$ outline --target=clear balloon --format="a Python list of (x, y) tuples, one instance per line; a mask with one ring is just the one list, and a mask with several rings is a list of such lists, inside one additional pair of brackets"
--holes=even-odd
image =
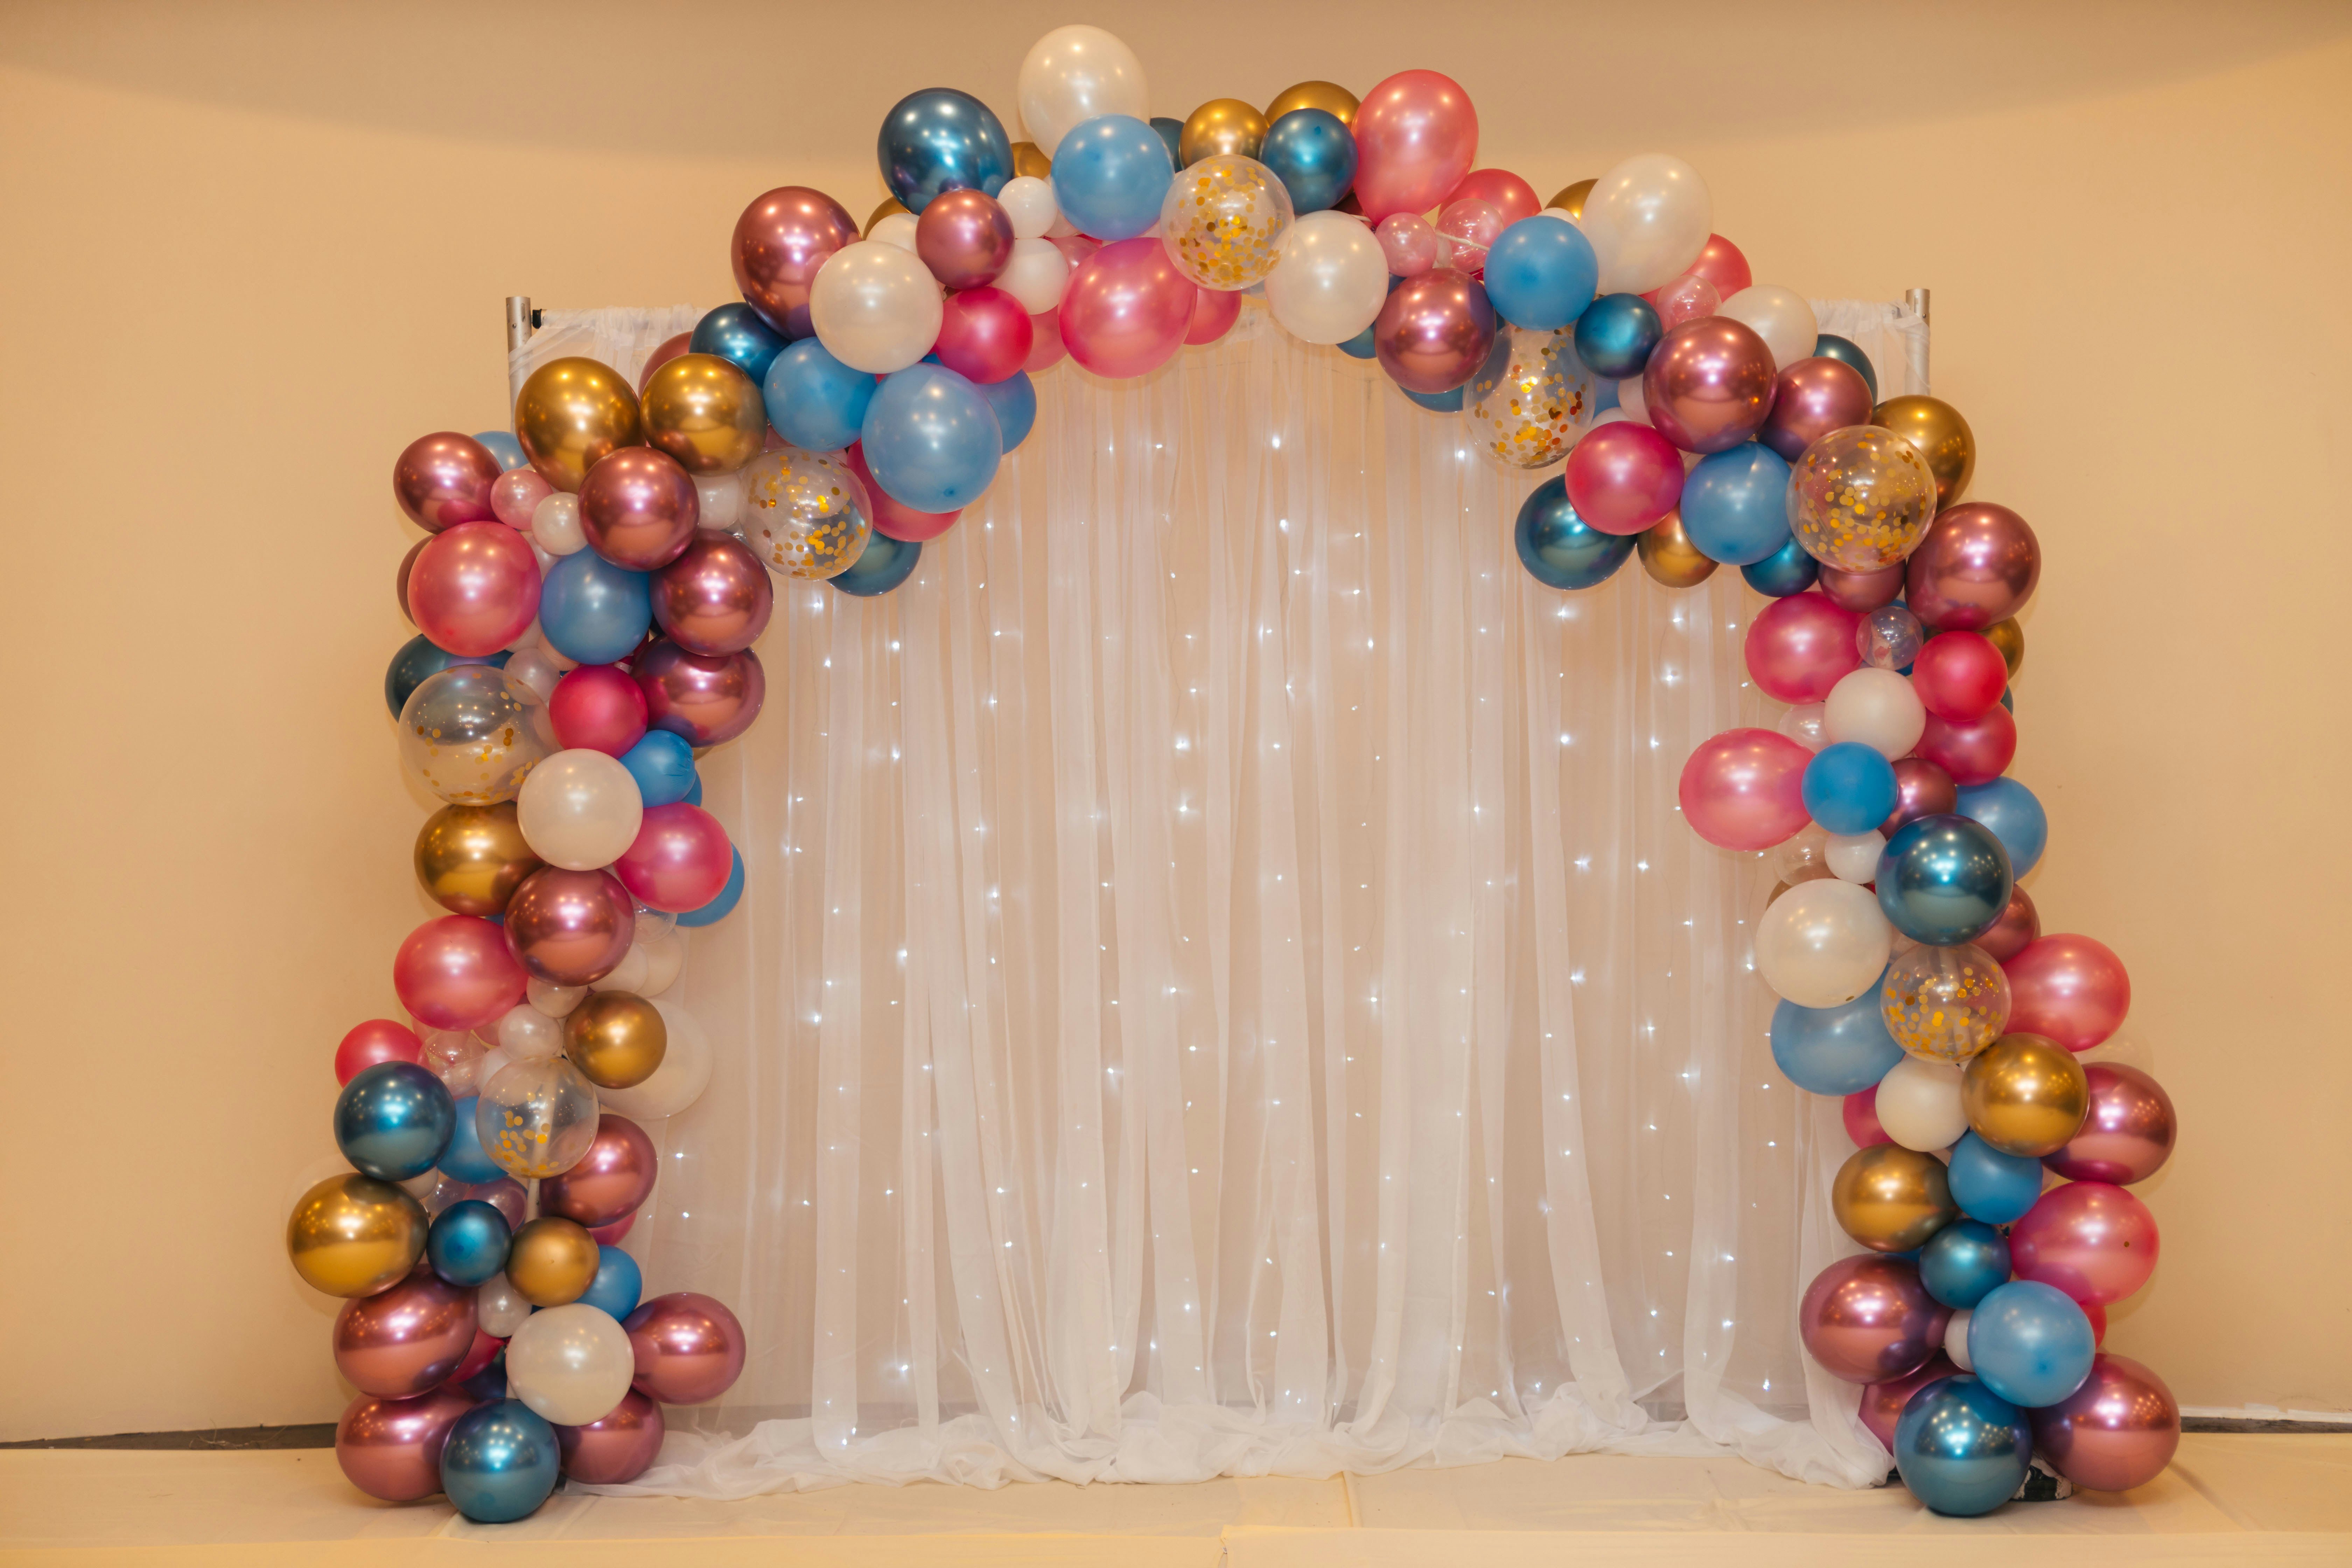
[(1356, 218), (1335, 211), (1300, 215), (1284, 237), (1275, 268), (1265, 280), (1267, 306), (1278, 324), (1301, 342), (1317, 344), (1341, 344), (1370, 327), (1381, 313), (1386, 300), (1389, 274), (1381, 242)]
[(707, 1037), (690, 1014), (675, 1003), (657, 999), (652, 1003), (663, 1018), (668, 1034), (663, 1061), (649, 1079), (633, 1088), (601, 1091), (604, 1108), (639, 1123), (661, 1121), (691, 1107), (708, 1088), (713, 1068), (712, 1054)]
[(1769, 349), (1776, 371), (1813, 356), (1819, 334), (1816, 319), (1808, 300), (1797, 291), (1774, 285), (1753, 286), (1726, 296), (1715, 314), (1740, 321), (1752, 329)]
[(937, 339), (943, 310), (940, 286), (917, 256), (894, 245), (861, 240), (835, 251), (818, 270), (810, 294), (809, 310), (813, 332), (835, 359), (856, 369), (874, 374), (894, 373), (919, 361)]
[(1269, 275), (1279, 257), (1281, 241), (1294, 218), (1288, 193), (1265, 166), (1245, 156), (1222, 155), (1206, 158), (1187, 167), (1169, 186), (1160, 212), (1161, 240), (1181, 272), (1201, 289), (1228, 291), (1250, 288)]
[(1711, 200), (1704, 181), (1689, 164), (1673, 156), (1653, 153), (1624, 160), (1601, 175), (1584, 197), (1580, 225), (1599, 260), (1600, 288), (1605, 292), (1640, 293), (1654, 289), (1691, 269), (1711, 240)]
[(1745, 636), (1745, 663), (1751, 678), (1765, 694), (1787, 703), (1822, 702), (1860, 662), (1853, 639), (1859, 617), (1819, 593), (1800, 593), (1779, 600), (1758, 614)]
[(1439, 236), (1448, 242), (1449, 258), (1446, 264), (1475, 278), (1483, 278), (1488, 249), (1503, 231), (1504, 220), (1499, 209), (1481, 198), (1453, 199), (1444, 207), (1434, 226)]
[(1668, 331), (1685, 322), (1714, 315), (1722, 300), (1714, 284), (1696, 274), (1685, 274), (1659, 289), (1652, 298), (1653, 307), (1658, 310), (1662, 328)]
[(1412, 279), (1436, 267), (1440, 237), (1425, 218), (1416, 213), (1396, 213), (1381, 220), (1375, 230), (1389, 272), (1396, 277)]
[(560, 1020), (578, 1005), (587, 994), (586, 985), (563, 985), (534, 977), (528, 982), (528, 999), (530, 1005), (546, 1016)]
[(504, 471), (491, 487), (491, 507), (497, 521), (517, 531), (528, 531), (538, 505), (554, 492), (548, 481), (535, 471), (526, 467)]
[(819, 580), (837, 575), (856, 561), (873, 528), (867, 489), (844, 457), (785, 447), (764, 454), (745, 469), (745, 540), (771, 573)]
[[(1832, 432), (1813, 442), (1794, 463), (1788, 504), (1792, 532), (1822, 564), (1851, 572), (1874, 572), (1898, 563), (1920, 543), (1935, 519), (1935, 484), (1925, 458), (1905, 438), (1875, 426), (1856, 426)], [(1917, 605), (1916, 593), (1912, 608), (1928, 624), (1937, 623)]]
[(1874, 668), (1901, 672), (1912, 666), (1923, 646), (1923, 633), (1918, 620), (1903, 605), (1892, 605), (1877, 608), (1864, 616), (1856, 632), (1857, 649), (1864, 663)]
[(1572, 331), (1566, 329), (1539, 331), (1504, 325), (1489, 357), (1466, 391), (1465, 411), (1480, 450), (1507, 468), (1538, 468), (1559, 462), (1592, 420), (1594, 389), (1591, 376), (1574, 354)]
[(1850, 1002), (1872, 988), (1885, 970), (1894, 935), (1870, 890), (1832, 878), (1794, 885), (1769, 906), (1759, 922), (1756, 941), (1757, 970), (1776, 994), (1802, 1006), (1826, 1008)]
[(1790, 708), (1781, 718), (1778, 726), (1780, 731), (1811, 752), (1818, 752), (1829, 743), (1823, 724), (1824, 704), (1816, 701), (1799, 704)]
[(2088, 1051), (2111, 1037), (2130, 1010), (2130, 977), (2116, 953), (2094, 939), (2068, 933), (2039, 937), (2003, 964), (2015, 997), (2011, 1023), (2014, 1029), (2047, 1037), (2074, 1052)]
[(510, 1064), (482, 1088), (477, 1109), (478, 1132), (486, 1153), (508, 1174), (525, 1180), (556, 1176), (575, 1164), (594, 1141), (599, 1110), (596, 1090), (568, 1060), (559, 1058)]

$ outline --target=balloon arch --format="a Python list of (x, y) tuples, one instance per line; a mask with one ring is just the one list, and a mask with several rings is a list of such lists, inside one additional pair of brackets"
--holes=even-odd
[(423, 436), (397, 458), (394, 499), (426, 535), (399, 565), (399, 602), (419, 629), (385, 676), (404, 763), (445, 803), (417, 837), (415, 872), (447, 913), (414, 931), (394, 956), (394, 984), (415, 1026), (371, 1019), (341, 1041), (334, 1133), (350, 1169), (305, 1192), (288, 1224), (289, 1252), (308, 1283), (342, 1298), (333, 1353), (359, 1394), (338, 1426), (338, 1458), (363, 1491), (397, 1501), (444, 1492), (471, 1520), (523, 1518), (560, 1479), (628, 1480), (658, 1452), (665, 1404), (716, 1398), (742, 1368), (743, 1330), (722, 1302), (688, 1292), (650, 1298), (622, 1241), (655, 1182), (648, 1121), (689, 1105), (709, 1079), (709, 1050), (665, 992), (684, 962), (682, 931), (724, 918), (742, 893), (744, 862), (700, 801), (696, 753), (740, 736), (760, 712), (772, 574), (887, 594), (1030, 433), (1032, 377), (1066, 356), (1098, 376), (1134, 377), (1227, 331), (1250, 291), (1293, 336), (1379, 363), (1408, 398), (1464, 418), (1483, 455), (1510, 468), (1565, 468), (1529, 494), (1516, 524), (1526, 569), (1557, 590), (1593, 587), (1635, 554), (1660, 583), (1686, 587), (1727, 563), (1771, 599), (1746, 637), (1748, 670), (1786, 717), (1705, 742), (1682, 772), (1680, 808), (1710, 844), (1768, 856), (1781, 879), (1757, 928), (1755, 968), (1779, 995), (1773, 1055), (1801, 1089), (1841, 1097), (1856, 1148), (1833, 1184), (1835, 1216), (1863, 1249), (1816, 1277), (1797, 1309), (1809, 1353), (1861, 1391), (1861, 1417), (1930, 1508), (1979, 1514), (2018, 1493), (2033, 1455), (2080, 1486), (2117, 1489), (2150, 1479), (2178, 1443), (2178, 1405), (2150, 1369), (2096, 1349), (2107, 1304), (2140, 1288), (2157, 1259), (2156, 1226), (2127, 1188), (2168, 1157), (2175, 1120), (2163, 1089), (2132, 1067), (2077, 1062), (2122, 1021), (2130, 986), (2116, 956), (2089, 937), (2047, 934), (2018, 879), (2043, 853), (2042, 808), (2006, 771), (2038, 540), (2016, 511), (1965, 499), (1975, 452), (1967, 421), (1932, 396), (1877, 400), (1874, 366), (1789, 288), (1756, 284), (1687, 163), (1645, 154), (1541, 200), (1517, 174), (1474, 167), (1478, 121), (1465, 89), (1434, 71), (1403, 71), (1359, 98), (1326, 81), (1155, 121), (1136, 56), (1100, 29), (1068, 26), (1038, 41), (1020, 69), (1021, 142), (973, 96), (929, 89), (890, 110), (877, 149), (892, 196), (862, 226), (819, 191), (772, 189), (740, 215), (730, 252), (742, 297), (658, 349), (637, 383), (583, 357), (543, 363), (519, 387), (512, 431)]

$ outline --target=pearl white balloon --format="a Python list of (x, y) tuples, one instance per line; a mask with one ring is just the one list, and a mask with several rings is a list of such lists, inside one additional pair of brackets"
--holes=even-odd
[(1032, 176), (1017, 176), (1008, 181), (995, 197), (1010, 218), (1016, 239), (1045, 237), (1059, 212), (1048, 181)]
[(866, 241), (846, 246), (824, 260), (811, 289), (810, 310), (814, 331), (824, 348), (844, 363), (872, 374), (888, 374), (918, 363), (936, 342), (943, 319), (942, 295), (935, 279), (916, 255), (893, 244)]
[(558, 1426), (583, 1426), (609, 1415), (627, 1394), (635, 1373), (635, 1352), (627, 1332), (606, 1310), (575, 1301), (534, 1312), (511, 1334), (504, 1355), (509, 1391), (541, 1417)]
[(532, 540), (552, 556), (568, 556), (587, 546), (580, 521), (578, 495), (559, 490), (538, 501), (531, 518), (530, 531)]
[(1897, 1145), (1923, 1152), (1945, 1149), (1957, 1142), (1969, 1129), (1962, 1100), (1962, 1073), (1958, 1065), (1907, 1056), (1886, 1072), (1878, 1086), (1874, 1108), (1882, 1127)]
[(1874, 988), (1887, 963), (1893, 932), (1873, 892), (1854, 883), (1826, 878), (1794, 885), (1769, 906), (1759, 921), (1754, 948), (1758, 971), (1775, 993), (1800, 1006), (1822, 1008), (1843, 1005)]
[(1019, 68), (1017, 99), (1021, 121), (1030, 138), (1050, 159), (1066, 133), (1088, 120), (1110, 113), (1149, 121), (1149, 91), (1141, 62), (1129, 47), (1109, 32), (1089, 26), (1073, 25), (1054, 28), (1031, 47)]
[(1012, 295), (1032, 316), (1057, 309), (1066, 289), (1071, 267), (1060, 249), (1046, 238), (1016, 238), (1011, 258), (1003, 272), (994, 279), (993, 286)]
[(509, 1339), (526, 1320), (533, 1314), (533, 1308), (501, 1271), (476, 1289), (476, 1312), (478, 1325), (482, 1332), (494, 1338)]
[[(539, 695), (542, 703), (551, 696), (562, 673), (545, 655), (542, 644), (536, 642), (513, 651), (505, 668), (507, 672)], [(538, 633), (538, 626), (534, 620), (533, 632)]]
[(1639, 375), (1623, 379), (1617, 383), (1618, 397), (1618, 407), (1623, 411), (1628, 420), (1645, 424), (1649, 422), (1643, 380)]
[(1711, 198), (1703, 180), (1690, 164), (1671, 155), (1652, 153), (1627, 159), (1601, 175), (1584, 199), (1580, 226), (1599, 262), (1599, 292), (1649, 292), (1683, 274), (1702, 253), (1711, 236)]
[(1800, 359), (1813, 357), (1819, 335), (1817, 319), (1808, 300), (1794, 290), (1776, 285), (1756, 285), (1733, 294), (1720, 303), (1714, 315), (1738, 320), (1751, 328), (1764, 340), (1778, 367), (1784, 368)]
[(732, 531), (740, 521), (743, 496), (743, 479), (740, 471), (696, 477), (694, 480), (698, 493), (699, 527), (724, 531)]
[(1824, 704), (1818, 701), (1796, 705), (1783, 715), (1779, 725), (1779, 732), (1811, 751), (1817, 752), (1828, 743), (1824, 730)]
[(675, 984), (682, 969), (685, 956), (685, 944), (682, 938), (674, 933), (640, 944), (637, 948), (645, 956), (646, 972), (637, 994), (649, 998), (664, 994)]
[(590, 989), (599, 992), (614, 990), (641, 995), (647, 973), (647, 961), (644, 951), (633, 942), (631, 948), (611, 972), (590, 984)]
[(1961, 1372), (1972, 1372), (1972, 1363), (1968, 1352), (1968, 1336), (1972, 1319), (1972, 1310), (1961, 1309), (1954, 1311), (1949, 1319), (1943, 1341), (1943, 1349), (1948, 1356)]
[(1276, 264), (1265, 279), (1266, 302), (1276, 321), (1292, 335), (1308, 343), (1337, 344), (1359, 335), (1377, 319), (1388, 295), (1387, 263), (1378, 239), (1360, 219), (1337, 212), (1324, 211), (1300, 216), (1281, 238)]
[(865, 237), (869, 242), (891, 245), (910, 253), (917, 253), (919, 220), (913, 214), (900, 212), (890, 214), (876, 223), (872, 230)]
[(1832, 873), (1842, 879), (1857, 883), (1866, 883), (1874, 880), (1878, 858), (1885, 846), (1885, 836), (1874, 829), (1854, 835), (1829, 835), (1826, 845), (1826, 860)]
[(646, 1080), (629, 1089), (599, 1090), (601, 1107), (641, 1123), (665, 1119), (690, 1107), (709, 1087), (713, 1067), (712, 1051), (698, 1022), (677, 1002), (653, 998), (652, 1005), (663, 1018), (667, 1033), (667, 1047), (662, 1062)]
[(1840, 679), (1824, 704), (1823, 729), (1831, 742), (1854, 742), (1868, 745), (1892, 761), (1908, 754), (1924, 734), (1925, 709), (1908, 679), (1892, 670), (1863, 666)]
[(552, 1018), (561, 1019), (576, 1008), (588, 994), (587, 986), (558, 985), (532, 976), (527, 983), (527, 994), (530, 1005)]
[(598, 869), (611, 864), (630, 847), (641, 826), (643, 802), (635, 779), (616, 758), (594, 750), (573, 747), (543, 759), (526, 777), (517, 797), (519, 827), (534, 853), (551, 865), (576, 870)]
[(498, 1030), (499, 1047), (513, 1059), (537, 1059), (560, 1055), (563, 1045), (563, 1028), (559, 1020), (527, 1002), (509, 1009), (499, 1021)]

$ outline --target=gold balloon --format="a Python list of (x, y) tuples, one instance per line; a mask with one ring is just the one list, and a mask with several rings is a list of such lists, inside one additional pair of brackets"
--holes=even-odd
[(414, 859), (417, 877), (431, 898), (456, 914), (484, 917), (502, 915), (517, 887), (545, 863), (529, 846), (519, 826), (517, 805), (511, 801), (492, 805), (447, 805), (426, 820), (415, 842)]
[(1268, 126), (1286, 113), (1304, 109), (1319, 109), (1330, 113), (1351, 128), (1360, 102), (1356, 95), (1337, 84), (1322, 80), (1309, 80), (1294, 85), (1280, 93), (1266, 106), (1263, 119)]
[(707, 476), (734, 472), (761, 453), (768, 426), (761, 390), (740, 367), (718, 355), (691, 353), (667, 361), (649, 376), (641, 403), (646, 443), (672, 457), (689, 475)]
[(2014, 679), (2020, 671), (2025, 656), (2025, 643), (2021, 624), (2012, 616), (1986, 627), (1982, 634), (2003, 656), (2011, 679)]
[(2063, 1047), (2042, 1036), (2018, 1032), (2002, 1037), (1969, 1061), (1962, 1074), (1962, 1106), (1971, 1129), (1987, 1143), (2008, 1154), (2036, 1159), (2053, 1152), (2073, 1139), (2090, 1109), (2087, 1076), (2079, 1060)]
[(407, 1277), (423, 1253), (429, 1222), (419, 1202), (400, 1187), (352, 1172), (318, 1182), (299, 1199), (287, 1224), (287, 1247), (294, 1268), (307, 1283), (327, 1294), (353, 1299), (377, 1294)]
[(1883, 1253), (1904, 1252), (1917, 1247), (1960, 1215), (1950, 1193), (1947, 1167), (1935, 1155), (1885, 1143), (1860, 1149), (1848, 1158), (1834, 1178), (1831, 1194), (1835, 1218), (1848, 1235), (1866, 1247)]
[(1922, 395), (1909, 395), (1887, 400), (1874, 408), (1871, 423), (1895, 430), (1916, 446), (1927, 461), (1935, 479), (1937, 510), (1950, 506), (1962, 497), (1972, 475), (1976, 453), (1971, 428), (1957, 409), (1938, 399)]
[(606, 364), (575, 355), (551, 361), (530, 374), (515, 403), (514, 429), (532, 467), (558, 490), (578, 493), (589, 468), (615, 448), (644, 444), (641, 406), (629, 381)]
[(1051, 180), (1051, 158), (1033, 142), (1022, 141), (1012, 143), (1014, 177), (1028, 177)]
[(1643, 567), (1654, 581), (1672, 588), (1688, 588), (1706, 581), (1719, 564), (1701, 552), (1689, 538), (1676, 507), (1638, 536), (1637, 550)]
[[(895, 214), (909, 212), (908, 208), (894, 197), (885, 199), (871, 214), (861, 229), (861, 237), (870, 237), (875, 227), (885, 218)], [(1032, 144), (1021, 143), (1025, 147)]]
[(1187, 167), (1207, 157), (1231, 154), (1255, 160), (1262, 151), (1269, 121), (1255, 107), (1238, 99), (1217, 99), (1199, 106), (1185, 121), (1179, 139), (1180, 163)]
[(1556, 208), (1567, 212), (1572, 219), (1580, 220), (1585, 199), (1597, 184), (1597, 179), (1584, 179), (1569, 185), (1555, 194), (1546, 205), (1549, 208)]
[(599, 1264), (599, 1247), (588, 1231), (573, 1220), (553, 1215), (542, 1215), (526, 1223), (512, 1235), (505, 1272), (517, 1291), (534, 1306), (550, 1309), (574, 1301), (593, 1284)]
[(646, 1080), (661, 1064), (667, 1050), (667, 1026), (659, 1012), (646, 999), (623, 991), (593, 992), (564, 1017), (564, 1052), (584, 1078), (602, 1089), (630, 1089)]

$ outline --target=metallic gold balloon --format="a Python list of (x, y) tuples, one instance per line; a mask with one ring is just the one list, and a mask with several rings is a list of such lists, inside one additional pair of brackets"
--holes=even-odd
[(519, 827), (517, 805), (512, 801), (486, 805), (447, 805), (426, 820), (415, 842), (414, 859), (418, 879), (431, 897), (454, 913), (478, 916), (502, 915), (517, 887), (545, 863), (530, 848)]
[(1952, 505), (1962, 497), (1972, 476), (1976, 452), (1971, 428), (1957, 409), (1938, 399), (1920, 394), (1895, 397), (1875, 406), (1870, 423), (1895, 430), (1920, 450), (1935, 478), (1937, 510)]
[(577, 356), (552, 360), (530, 374), (515, 403), (514, 424), (517, 437), (533, 468), (560, 491), (578, 493), (591, 467), (617, 448), (644, 444), (640, 403), (627, 378), (599, 362)]
[(1465, 390), (1464, 409), (1483, 453), (1507, 468), (1536, 469), (1560, 461), (1593, 418), (1594, 377), (1574, 353), (1572, 325), (1550, 332), (1508, 326), (1498, 337), (1497, 348)]
[(2039, 1159), (2065, 1146), (2078, 1132), (2089, 1110), (2089, 1089), (2084, 1067), (2068, 1049), (2042, 1036), (2019, 1033), (2004, 1036), (1969, 1060), (1962, 1071), (1962, 1102), (1970, 1128), (1988, 1144), (2006, 1153)]
[(1235, 155), (1255, 160), (1262, 152), (1269, 121), (1255, 107), (1237, 99), (1215, 99), (1200, 106), (1185, 120), (1179, 142), (1180, 162), (1187, 167), (1205, 158), (1222, 155)]
[(1866, 1247), (1883, 1253), (1905, 1252), (1919, 1247), (1959, 1216), (1959, 1209), (1951, 1195), (1946, 1165), (1933, 1154), (1911, 1150), (1890, 1142), (1858, 1150), (1843, 1163), (1833, 1181), (1831, 1196), (1836, 1220), (1848, 1235)]
[(1546, 205), (1567, 212), (1570, 217), (1580, 221), (1584, 201), (1597, 184), (1597, 179), (1586, 179), (1570, 184), (1553, 195)]
[(287, 1223), (288, 1253), (297, 1271), (307, 1283), (327, 1294), (349, 1298), (369, 1296), (386, 1289), (406, 1278), (423, 1253), (429, 1223), (421, 1205), (401, 1187), (352, 1172), (318, 1182), (299, 1199)]
[(662, 1016), (650, 1003), (625, 991), (594, 992), (563, 1019), (565, 1053), (586, 1079), (600, 1089), (621, 1089), (641, 1084), (659, 1067), (667, 1052), (667, 1030)]
[(1719, 564), (1701, 552), (1690, 539), (1676, 507), (1638, 535), (1637, 549), (1643, 568), (1655, 582), (1672, 588), (1688, 588), (1706, 581)]
[(1305, 109), (1319, 109), (1330, 113), (1351, 128), (1360, 101), (1356, 95), (1335, 83), (1318, 79), (1298, 83), (1279, 93), (1265, 108), (1264, 119), (1267, 126), (1291, 111)]
[(2025, 642), (2021, 625), (2013, 616), (1987, 626), (1981, 634), (2000, 652), (2005, 661), (2010, 678), (2013, 680), (2021, 670), (2025, 654)]
[(870, 237), (875, 227), (885, 218), (895, 214), (907, 213), (910, 211), (901, 203), (893, 197), (885, 199), (872, 213), (861, 229), (861, 237)]
[(673, 458), (689, 475), (709, 476), (734, 472), (760, 455), (768, 424), (761, 387), (739, 366), (719, 355), (690, 353), (673, 358), (653, 372), (646, 383), (641, 404), (646, 443)]
[(505, 1271), (509, 1281), (524, 1299), (541, 1309), (560, 1306), (578, 1300), (593, 1283), (599, 1266), (599, 1247), (586, 1228), (571, 1219), (546, 1215), (526, 1223), (513, 1234)]

